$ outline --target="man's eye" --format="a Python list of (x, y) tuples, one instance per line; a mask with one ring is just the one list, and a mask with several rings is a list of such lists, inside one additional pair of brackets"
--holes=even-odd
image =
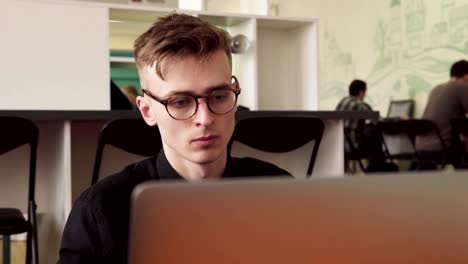
[(215, 99), (217, 101), (221, 101), (226, 99), (228, 97), (225, 95), (216, 95), (212, 97), (214, 98), (212, 99)]
[(229, 96), (229, 92), (217, 92), (219, 93), (212, 94), (210, 97), (212, 100), (217, 101), (222, 101), (226, 100)]
[(190, 97), (182, 97), (178, 98), (175, 98), (171, 100), (168, 102), (170, 106), (177, 107), (184, 107), (190, 105), (192, 101)]

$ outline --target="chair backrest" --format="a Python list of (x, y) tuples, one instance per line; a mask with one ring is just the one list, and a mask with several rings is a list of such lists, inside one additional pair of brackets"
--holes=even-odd
[(440, 132), (436, 124), (432, 121), (425, 119), (412, 119), (408, 120), (401, 120), (387, 121), (379, 122), (379, 128), (383, 134), (394, 135), (407, 135), (414, 144), (417, 136), (423, 136), (433, 134), (440, 139), (442, 147), (445, 147), (445, 143), (440, 134)]
[(344, 140), (345, 162), (345, 172), (355, 173), (356, 172), (355, 168), (350, 167), (350, 162), (352, 162), (356, 161), (359, 165), (360, 168), (362, 172), (367, 172), (367, 170), (362, 161), (362, 159), (369, 159), (369, 156), (364, 153), (360, 152), (358, 148), (355, 145), (351, 137), (348, 133), (344, 133)]
[(37, 156), (38, 136), (39, 133), (38, 128), (33, 121), (20, 117), (0, 116), (0, 124), (2, 125), (0, 131), (0, 155), (4, 154), (26, 144), (29, 144), (30, 148), (29, 174), (28, 197), (28, 215), (27, 220), (30, 226), (27, 236), (26, 251), (26, 263), (39, 263), (36, 209), (37, 207), (35, 200), (36, 165)]
[[(403, 120), (383, 121), (379, 122), (378, 126), (383, 135), (386, 146), (389, 150), (395, 149), (391, 142), (390, 144), (386, 138), (390, 137), (402, 139), (406, 139), (405, 143), (410, 143), (409, 149), (406, 145), (404, 146), (406, 151), (401, 152), (399, 156), (414, 156), (417, 151), (416, 142), (417, 137), (427, 136), (431, 136), (435, 137), (438, 141), (441, 147), (440, 152), (445, 153), (446, 149), (445, 143), (441, 136), (439, 129), (435, 123), (429, 120), (423, 119), (412, 119), (408, 120)], [(398, 157), (398, 153), (397, 155), (393, 155), (393, 157)], [(391, 153), (395, 151), (389, 151)]]
[(405, 116), (412, 118), (413, 117), (415, 101), (411, 99), (407, 99), (409, 100), (392, 100), (390, 103), (387, 114), (387, 118), (398, 118), (404, 115)]
[(294, 150), (304, 145), (309, 142), (314, 141), (314, 146), (311, 154), (307, 171), (307, 176), (311, 176), (324, 130), (324, 125), (323, 121), (315, 117), (297, 116), (274, 116), (250, 117), (246, 116), (238, 121), (234, 130), (229, 149), (230, 152), (232, 142), (236, 141), (261, 151), (278, 153), (287, 152)]
[(406, 120), (386, 120), (378, 123), (378, 127), (381, 132), (383, 139), (383, 143), (387, 149), (387, 153), (390, 158), (401, 158), (408, 159), (412, 158), (415, 152), (414, 142), (412, 137), (407, 133), (407, 124)]
[(104, 125), (99, 135), (91, 185), (96, 183), (99, 178), (99, 174), (104, 148), (107, 144), (111, 145), (117, 148), (130, 153), (142, 156), (152, 156), (157, 155), (162, 147), (162, 143), (158, 127), (156, 126), (151, 127), (145, 123), (143, 119), (139, 118), (130, 118), (128, 119), (116, 119), (110, 121)]
[(34, 201), (35, 197), (35, 186), (36, 164), (38, 137), (38, 129), (33, 121), (20, 117), (0, 116), (0, 124), (3, 126), (0, 130), (0, 155), (13, 150), (25, 144), (29, 144), (30, 146), (29, 178), (28, 197), (28, 201)]
[(412, 137), (428, 135), (433, 133), (434, 134), (441, 140), (441, 144), (444, 144), (444, 140), (443, 142), (438, 126), (432, 121), (425, 119), (414, 119), (412, 120), (406, 120), (406, 122), (404, 122), (408, 124), (408, 131)]

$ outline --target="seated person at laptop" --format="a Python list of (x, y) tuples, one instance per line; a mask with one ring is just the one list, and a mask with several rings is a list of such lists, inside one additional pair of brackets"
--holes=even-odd
[[(336, 108), (337, 111), (372, 111), (371, 106), (364, 101), (365, 95), (366, 97), (367, 86), (366, 82), (356, 79), (351, 82), (349, 86), (349, 95), (343, 98), (339, 103)], [(364, 127), (366, 120), (362, 119), (349, 119), (344, 121), (344, 126), (345, 132), (351, 139), (355, 145), (358, 145), (358, 138)]]
[[(353, 144), (353, 148), (349, 147), (348, 151), (354, 149), (361, 154), (357, 154), (368, 159), (369, 163), (366, 169), (368, 172), (387, 171), (394, 171), (399, 170), (395, 164), (385, 162), (385, 158), (382, 149), (382, 138), (380, 133), (377, 128), (375, 123), (362, 119), (348, 119), (344, 121), (344, 132), (350, 140), (349, 144)], [(349, 95), (343, 98), (339, 103), (336, 108), (337, 111), (372, 111), (371, 106), (364, 101), (365, 95), (366, 97), (367, 86), (366, 82), (356, 79), (351, 82), (349, 86)]]
[(122, 171), (103, 180), (82, 193), (75, 203), (66, 224), (61, 244), (59, 263), (127, 263), (130, 199), (133, 188), (140, 183), (151, 180), (177, 180), (198, 181), (206, 179), (259, 176), (285, 175), (289, 173), (271, 164), (250, 158), (231, 158), (227, 152), (227, 147), (234, 130), (237, 97), (241, 91), (237, 79), (232, 76), (230, 42), (228, 33), (195, 17), (182, 14), (172, 14), (161, 18), (147, 31), (136, 40), (134, 53), (143, 91), (142, 95), (137, 97), (137, 106), (147, 124), (151, 126), (157, 125), (160, 131), (163, 147), (159, 155), (129, 166)]
[[(458, 141), (456, 137), (452, 138), (453, 134), (451, 123), (451, 119), (460, 118), (464, 118), (468, 112), (468, 61), (464, 60), (460, 60), (452, 64), (450, 71), (450, 80), (438, 85), (431, 91), (423, 113), (422, 118), (433, 121), (437, 126), (446, 146), (448, 146), (448, 160), (456, 167), (459, 165), (460, 159), (464, 151), (462, 144)], [(437, 156), (442, 147), (438, 137), (433, 134), (416, 138), (416, 147), (420, 156), (426, 157), (430, 159)], [(434, 169), (434, 167), (420, 168), (423, 169)]]

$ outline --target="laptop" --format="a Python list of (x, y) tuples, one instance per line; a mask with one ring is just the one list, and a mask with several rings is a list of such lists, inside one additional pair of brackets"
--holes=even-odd
[(390, 103), (387, 113), (387, 119), (398, 119), (402, 116), (407, 116), (408, 118), (412, 118), (413, 116), (415, 102), (412, 98), (407, 100), (392, 100)]
[(170, 264), (193, 263), (254, 264), (355, 263), (363, 264), (388, 263), (423, 263), (427, 264), (444, 263), (468, 263), (468, 173), (453, 173), (449, 174), (425, 173), (420, 175), (404, 174), (381, 176), (359, 176), (337, 179), (271, 179), (206, 181), (201, 183), (146, 183), (137, 187), (133, 193), (130, 237), (129, 264), (147, 264), (151, 263)]

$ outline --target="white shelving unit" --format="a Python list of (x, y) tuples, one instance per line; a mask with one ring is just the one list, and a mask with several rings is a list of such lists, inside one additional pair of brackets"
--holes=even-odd
[[(233, 74), (237, 76), (243, 90), (238, 102), (254, 110), (317, 110), (318, 86), (318, 69), (317, 20), (311, 19), (284, 18), (241, 14), (178, 10), (178, 12), (186, 12), (227, 30), (231, 36), (242, 34), (248, 38), (251, 44), (246, 52), (241, 54), (233, 54)], [(155, 7), (143, 9), (137, 6), (119, 5), (110, 5), (109, 9), (110, 27), (110, 46), (117, 50), (131, 50), (134, 40), (160, 16), (168, 14), (167, 10)]]
[[(267, 16), (185, 10), (150, 6), (67, 0), (3, 0), (0, 11), (0, 31), (5, 41), (0, 41), (0, 77), (3, 86), (0, 105), (3, 110), (110, 110), (109, 80), (111, 63), (127, 67), (135, 63), (132, 58), (110, 57), (110, 50), (127, 50), (133, 46), (133, 41), (159, 17), (176, 11), (191, 14), (225, 29), (232, 35), (244, 34), (252, 43), (246, 53), (233, 55), (233, 74), (237, 76), (243, 90), (238, 102), (254, 110), (317, 110), (318, 92), (318, 78), (317, 19), (280, 18)], [(39, 230), (41, 262), (52, 263), (56, 261), (61, 232), (74, 200), (89, 185), (98, 133), (105, 121), (50, 120), (37, 122), (40, 128), (37, 179), (37, 195), (40, 226)], [(21, 176), (25, 170), (22, 166), (27, 158), (27, 148), (11, 156), (0, 160), (0, 167), (7, 170), (7, 175), (13, 175), (8, 179), (1, 178), (0, 182), (8, 181), (8, 185), (0, 185), (0, 205), (25, 206), (21, 201), (7, 200), (16, 189), (20, 196), (23, 184)], [(112, 161), (103, 161), (102, 175), (118, 171), (130, 160), (125, 154), (112, 153)], [(130, 157), (132, 161), (141, 157)]]
[(135, 63), (135, 59), (130, 57), (125, 57), (111, 56), (110, 58), (110, 62), (113, 63), (133, 63), (133, 64)]

